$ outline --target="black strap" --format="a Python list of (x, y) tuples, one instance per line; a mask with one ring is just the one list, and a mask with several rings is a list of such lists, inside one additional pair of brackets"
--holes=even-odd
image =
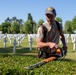
[[(61, 31), (61, 30), (59, 22), (55, 20), (57, 27), (59, 31), (60, 33)], [(46, 35), (47, 29), (44, 25), (40, 25), (42, 26), (44, 35)]]
[(47, 31), (47, 28), (43, 25), (41, 25), (44, 31)]
[(55, 20), (57, 27), (60, 33), (61, 29), (60, 31), (60, 26), (59, 22)]
[(45, 38), (46, 37), (48, 29), (47, 31), (47, 28), (43, 25), (41, 25), (43, 30), (42, 29), (44, 37)]

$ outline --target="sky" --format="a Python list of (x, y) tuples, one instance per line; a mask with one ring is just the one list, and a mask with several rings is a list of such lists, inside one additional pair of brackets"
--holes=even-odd
[(74, 17), (75, 15), (76, 17), (76, 0), (0, 0), (0, 24), (5, 21), (5, 20), (7, 17), (11, 18), (15, 16), (18, 18), (16, 19), (23, 19), (23, 21), (26, 21), (28, 16), (28, 13), (31, 13), (32, 16), (34, 21), (37, 22), (41, 19), (44, 19), (42, 20), (46, 21), (45, 14), (45, 10), (47, 7), (51, 7), (50, 6), (55, 8), (57, 14), (56, 17), (58, 17), (62, 18), (62, 22), (63, 20), (62, 24), (64, 25), (65, 21), (70, 20), (71, 21)]

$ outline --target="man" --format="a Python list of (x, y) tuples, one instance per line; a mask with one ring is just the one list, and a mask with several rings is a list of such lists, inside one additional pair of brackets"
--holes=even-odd
[(59, 39), (60, 37), (63, 44), (63, 47), (66, 51), (67, 47), (65, 41), (65, 39), (62, 31), (62, 27), (59, 23), (59, 31), (58, 28), (57, 23), (59, 22), (55, 21), (56, 13), (55, 9), (52, 7), (48, 7), (45, 12), (46, 20), (47, 21), (43, 23), (43, 25), (38, 28), (37, 37), (37, 46), (39, 50), (39, 51), (38, 55), (39, 53), (38, 57), (41, 58), (46, 58), (50, 56), (50, 54), (54, 54), (55, 52), (55, 50), (58, 46)]

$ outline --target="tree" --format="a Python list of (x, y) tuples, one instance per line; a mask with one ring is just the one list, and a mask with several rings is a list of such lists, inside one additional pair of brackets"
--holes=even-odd
[(17, 21), (16, 20), (14, 21), (13, 22), (11, 26), (11, 32), (15, 34), (15, 33), (19, 33), (19, 25)]
[[(55, 20), (57, 21), (62, 25), (62, 18), (58, 17), (57, 16)], [(62, 27), (63, 27), (64, 26), (62, 26)]]
[(62, 24), (62, 19), (60, 17), (56, 17), (56, 21), (61, 22)]
[(10, 22), (11, 24), (11, 20), (8, 16), (5, 21), (6, 22)]
[(33, 33), (32, 32), (32, 25), (30, 20), (26, 20), (28, 21), (24, 22), (23, 29), (23, 31), (27, 34)]
[(14, 21), (18, 19), (14, 16), (13, 18), (12, 16), (12, 21)]
[(71, 20), (70, 22), (69, 20), (65, 22), (64, 27), (64, 32), (67, 33), (72, 33), (73, 32), (72, 29), (71, 24)]
[(72, 25), (71, 26), (73, 31), (75, 31), (76, 29), (76, 17), (75, 15), (72, 21)]
[(19, 25), (20, 32), (21, 34), (23, 24), (23, 20), (21, 19), (19, 19), (15, 20), (17, 21)]
[(42, 19), (41, 18), (38, 22), (37, 27), (38, 25), (38, 27), (44, 23), (44, 20)]
[(25, 31), (25, 33), (32, 33), (30, 34), (36, 33), (36, 23), (37, 22), (33, 21), (32, 15), (31, 17), (31, 13), (28, 13), (28, 17), (26, 23), (25, 21), (23, 28), (24, 26), (23, 31)]
[(28, 20), (33, 21), (33, 19), (30, 12), (29, 14), (28, 12)]
[(34, 33), (33, 30), (34, 30), (33, 27), (34, 29), (34, 24), (33, 19), (30, 12), (29, 14), (28, 12), (28, 20), (30, 20), (30, 25), (32, 25), (31, 29), (32, 27), (32, 35)]
[(0, 31), (2, 31), (2, 26), (0, 24)]
[(36, 26), (37, 25), (35, 21), (33, 21), (33, 33), (37, 33)]
[[(6, 22), (12, 23), (11, 24), (11, 26), (14, 21), (15, 21), (18, 23), (19, 27), (19, 31), (21, 34), (23, 24), (23, 20), (21, 19), (17, 19), (15, 15), (14, 18), (13, 16), (11, 20), (8, 16), (5, 21)], [(10, 34), (10, 30), (9, 32), (10, 28), (11, 27), (8, 27), (8, 31)], [(1, 27), (0, 29), (1, 31)]]
[(10, 29), (9, 28), (9, 32), (8, 32), (8, 28), (12, 27), (11, 26), (11, 23), (7, 22), (3, 22), (0, 27), (0, 30), (4, 33), (9, 33), (10, 33)]

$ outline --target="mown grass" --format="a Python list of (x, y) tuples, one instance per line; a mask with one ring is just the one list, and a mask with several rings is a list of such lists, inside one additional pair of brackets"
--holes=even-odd
[(6, 55), (8, 54), (4, 55), (6, 54), (2, 55), (4, 54), (0, 55), (0, 74), (3, 75), (9, 75), (7, 74), (12, 75), (75, 75), (76, 73), (76, 61), (71, 59), (67, 59), (67, 58), (63, 60), (58, 60), (52, 61), (43, 65), (42, 66), (38, 68), (34, 68), (33, 70), (28, 70), (24, 69), (24, 65), (25, 66), (31, 65), (40, 61), (42, 60), (37, 58), (33, 55), (19, 55), (17, 54), (15, 55), (13, 54), (14, 55), (10, 54)]
[(20, 45), (20, 46), (19, 48), (17, 44), (16, 51), (16, 52), (14, 55), (13, 50), (13, 45), (8, 42), (10, 41), (7, 41), (7, 48), (5, 48), (3, 47), (3, 43), (0, 39), (0, 75), (76, 75), (76, 51), (73, 51), (73, 42), (72, 44), (71, 39), (69, 39), (69, 43), (67, 44), (68, 46), (68, 52), (66, 57), (64, 58), (66, 59), (61, 59), (53, 61), (50, 62), (43, 65), (38, 68), (34, 68), (33, 70), (28, 70), (24, 69), (24, 66), (32, 65), (33, 64), (41, 61), (43, 59), (38, 59), (37, 57), (36, 46), (36, 42), (37, 41), (33, 40), (33, 47), (31, 52), (29, 48), (29, 44), (26, 36), (25, 38)]

